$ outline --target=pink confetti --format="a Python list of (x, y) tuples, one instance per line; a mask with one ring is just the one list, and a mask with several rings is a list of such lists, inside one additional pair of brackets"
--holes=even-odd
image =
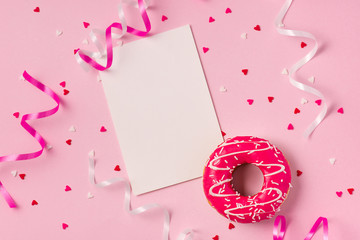
[(66, 228), (68, 228), (68, 224), (64, 223), (62, 223), (62, 227), (65, 231)]
[(308, 45), (304, 42), (301, 42), (301, 48), (303, 48), (307, 46)]
[(294, 127), (291, 123), (289, 124), (287, 129), (290, 130), (294, 130)]
[(64, 88), (63, 93), (64, 95), (68, 95), (69, 94), (69, 90), (65, 89)]
[(87, 28), (88, 28), (90, 24), (87, 22), (83, 22), (84, 27)]
[(315, 101), (316, 104), (320, 106), (322, 102), (322, 101), (323, 100), (319, 99)]
[(347, 191), (348, 191), (350, 195), (352, 195), (354, 191), (354, 188), (348, 188)]
[(259, 25), (256, 25), (254, 28), (254, 30), (259, 31), (261, 31), (261, 29)]
[(272, 103), (274, 99), (274, 97), (270, 96), (269, 95), (268, 100), (271, 104)]
[(209, 23), (214, 22), (216, 20), (214, 18), (210, 16), (209, 19)]
[(205, 47), (203, 47), (203, 52), (205, 53), (209, 51), (209, 48)]
[(254, 100), (252, 99), (247, 99), (248, 104), (251, 105), (253, 104)]
[(229, 8), (227, 8), (225, 12), (227, 14), (232, 13), (232, 10)]
[(294, 114), (296, 114), (300, 113), (300, 110), (297, 108), (294, 109)]
[(33, 205), (31, 206), (38, 205), (38, 202), (35, 200), (33, 200), (31, 204)]
[(38, 7), (37, 7), (32, 11), (36, 12), (40, 12), (40, 8)]
[(114, 169), (114, 171), (120, 171), (121, 170), (119, 165), (116, 165)]
[(230, 222), (228, 228), (231, 229), (235, 228), (235, 226), (231, 223)]
[(73, 140), (70, 139), (66, 140), (66, 143), (69, 145), (73, 144), (72, 143), (72, 141)]
[(169, 19), (164, 15), (162, 15), (162, 19), (161, 19), (163, 22)]
[(103, 126), (100, 128), (100, 132), (106, 132), (108, 130)]
[(15, 112), (14, 114), (13, 112), (13, 116), (16, 118), (19, 118), (19, 114), (21, 114), (19, 112)]
[(243, 74), (246, 75), (248, 74), (248, 69), (242, 69)]
[(23, 181), (25, 178), (26, 174), (19, 174), (19, 176)]
[(71, 191), (72, 190), (70, 186), (66, 185), (65, 189), (66, 193), (67, 191)]
[(341, 114), (344, 114), (344, 111), (342, 107), (338, 109), (337, 112)]
[(337, 191), (336, 194), (338, 197), (341, 197), (343, 193), (342, 191)]
[(64, 81), (59, 84), (59, 85), (64, 88), (65, 88), (66, 84), (66, 82)]

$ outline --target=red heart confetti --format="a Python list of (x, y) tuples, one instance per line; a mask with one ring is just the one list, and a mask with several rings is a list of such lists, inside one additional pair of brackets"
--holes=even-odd
[(114, 169), (114, 171), (120, 171), (121, 170), (119, 165), (116, 165)]
[(212, 17), (209, 17), (209, 23), (214, 22), (216, 20)]
[(81, 49), (79, 48), (75, 49), (74, 50), (74, 55)]
[(38, 7), (37, 7), (32, 11), (36, 12), (40, 12), (40, 8)]
[(65, 231), (66, 228), (68, 228), (68, 224), (64, 223), (62, 223), (62, 227)]
[(219, 236), (217, 235), (216, 235), (211, 239), (215, 240), (219, 240)]
[(13, 115), (15, 118), (19, 118), (19, 112), (15, 112), (14, 114), (13, 112)]
[(66, 143), (69, 145), (73, 144), (72, 143), (72, 141), (73, 140), (70, 139), (66, 140)]
[(66, 82), (64, 81), (59, 84), (59, 85), (64, 88), (65, 88), (66, 84)]
[(65, 89), (64, 88), (63, 93), (64, 95), (68, 95), (69, 94), (69, 90)]
[(230, 222), (228, 228), (231, 229), (235, 228), (235, 226), (231, 223)]
[(164, 15), (162, 15), (162, 19), (161, 19), (163, 22), (169, 19)]
[(248, 71), (248, 69), (242, 69), (243, 74), (246, 75), (247, 75)]
[(203, 47), (203, 52), (205, 53), (209, 51), (209, 48), (205, 47)]
[(87, 28), (88, 28), (90, 24), (87, 22), (83, 22), (84, 27)]
[(337, 191), (336, 194), (338, 197), (341, 197), (343, 193), (342, 191)]
[(304, 42), (301, 42), (301, 48), (303, 48), (307, 46), (308, 45)]
[(103, 125), (102, 127), (101, 125), (100, 132), (106, 132), (107, 130)]
[(271, 104), (272, 103), (274, 99), (274, 97), (270, 96), (269, 95), (268, 100)]
[(341, 114), (344, 114), (344, 111), (342, 107), (338, 109), (337, 112)]
[(66, 193), (67, 191), (71, 191), (72, 190), (70, 186), (66, 185), (65, 189)]
[(251, 105), (253, 104), (254, 100), (252, 99), (247, 99), (248, 104)]
[(297, 170), (297, 176), (301, 176), (303, 172), (299, 170)]
[(259, 31), (261, 31), (261, 29), (259, 25), (256, 25), (254, 28), (254, 30)]
[(225, 12), (227, 14), (232, 13), (232, 10), (229, 8), (227, 8)]
[(294, 127), (291, 123), (289, 124), (287, 129), (290, 130), (294, 130)]
[(223, 138), (226, 134), (226, 133), (222, 131), (221, 131)]
[(353, 194), (354, 188), (348, 188), (347, 190), (351, 196)]
[(295, 107), (294, 114), (296, 114), (300, 113), (300, 111), (297, 107), (296, 109)]
[(316, 104), (320, 106), (322, 102), (322, 101), (323, 100), (319, 99), (315, 101)]
[(26, 174), (19, 174), (19, 176), (23, 181), (25, 178)]
[(38, 202), (35, 200), (33, 200), (31, 204), (33, 205), (31, 206), (38, 205)]

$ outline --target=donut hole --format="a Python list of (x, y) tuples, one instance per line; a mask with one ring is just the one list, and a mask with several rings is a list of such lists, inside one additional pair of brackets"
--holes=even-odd
[(257, 166), (253, 164), (249, 164), (245, 163), (240, 165), (235, 168), (232, 174), (232, 179), (231, 184), (234, 190), (240, 194), (242, 196), (252, 196), (258, 193), (262, 188), (264, 181), (264, 177), (262, 172)]

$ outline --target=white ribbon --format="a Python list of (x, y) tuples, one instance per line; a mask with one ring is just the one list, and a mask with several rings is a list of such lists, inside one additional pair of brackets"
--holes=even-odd
[[(106, 187), (118, 182), (122, 183), (125, 185), (124, 208), (129, 214), (134, 215), (140, 214), (149, 210), (157, 208), (163, 210), (164, 216), (163, 235), (162, 240), (169, 240), (170, 216), (169, 211), (156, 203), (148, 204), (144, 205), (132, 210), (131, 205), (131, 188), (130, 184), (126, 179), (122, 178), (113, 178), (97, 183), (95, 179), (95, 161), (93, 157), (89, 155), (89, 179), (91, 183), (100, 188)], [(187, 239), (191, 240), (193, 233), (191, 229), (186, 229), (180, 233), (177, 239), (179, 240), (183, 240)]]
[(276, 16), (275, 24), (277, 31), (281, 34), (286, 36), (303, 37), (311, 39), (315, 41), (315, 45), (313, 49), (297, 62), (290, 68), (289, 73), (289, 80), (292, 85), (297, 88), (301, 90), (315, 95), (322, 99), (323, 105), (324, 106), (313, 122), (309, 125), (307, 129), (305, 130), (304, 135), (306, 138), (310, 136), (317, 126), (322, 122), (326, 115), (327, 111), (327, 106), (324, 95), (321, 92), (314, 88), (304, 84), (294, 79), (293, 76), (299, 69), (313, 58), (316, 53), (318, 49), (318, 43), (315, 37), (310, 33), (304, 31), (285, 29), (282, 23), (285, 16), (293, 0), (286, 0), (277, 17)]

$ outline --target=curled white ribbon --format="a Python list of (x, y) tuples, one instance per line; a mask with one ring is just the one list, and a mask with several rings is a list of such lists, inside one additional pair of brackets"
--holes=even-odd
[(318, 43), (315, 37), (310, 33), (304, 31), (285, 29), (283, 24), (283, 20), (287, 12), (290, 7), (293, 0), (286, 0), (278, 15), (275, 20), (275, 25), (278, 32), (279, 33), (286, 36), (303, 37), (311, 39), (315, 41), (315, 45), (313, 49), (291, 67), (289, 71), (289, 80), (292, 85), (297, 88), (303, 91), (313, 94), (317, 96), (323, 100), (323, 106), (324, 106), (313, 122), (307, 128), (304, 133), (304, 137), (309, 137), (313, 132), (318, 125), (322, 122), (326, 115), (327, 111), (327, 106), (324, 95), (321, 92), (314, 88), (304, 84), (294, 79), (293, 76), (299, 69), (313, 58), (316, 53), (318, 49)]
[[(113, 178), (97, 183), (95, 179), (95, 161), (93, 157), (89, 155), (89, 179), (91, 183), (100, 188), (106, 187), (118, 182), (122, 183), (125, 185), (124, 208), (129, 214), (134, 215), (140, 214), (149, 210), (154, 209), (159, 209), (163, 210), (164, 216), (163, 235), (162, 240), (169, 240), (170, 219), (170, 215), (168, 210), (156, 203), (148, 204), (144, 205), (132, 210), (131, 205), (131, 188), (130, 184), (126, 179), (122, 178)], [(193, 233), (191, 229), (186, 229), (180, 233), (177, 239), (180, 240), (184, 240), (186, 239), (191, 240)]]

